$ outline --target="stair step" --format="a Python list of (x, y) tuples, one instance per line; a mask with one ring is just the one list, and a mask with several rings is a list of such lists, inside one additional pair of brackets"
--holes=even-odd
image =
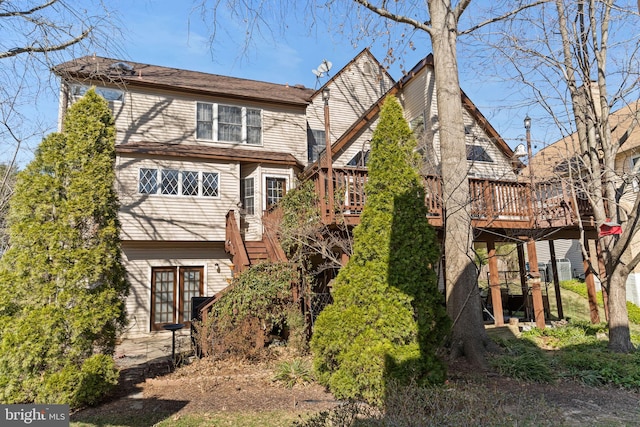
[(260, 241), (245, 241), (245, 246), (249, 257), (251, 261), (258, 260), (264, 260), (268, 259), (268, 255), (266, 246), (264, 242)]

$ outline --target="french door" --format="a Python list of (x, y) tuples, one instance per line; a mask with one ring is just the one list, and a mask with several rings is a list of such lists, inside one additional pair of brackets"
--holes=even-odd
[(191, 298), (203, 295), (203, 286), (204, 268), (200, 266), (196, 267), (152, 267), (151, 300), (151, 330), (162, 330), (164, 325), (174, 323), (183, 323), (188, 324), (191, 318)]

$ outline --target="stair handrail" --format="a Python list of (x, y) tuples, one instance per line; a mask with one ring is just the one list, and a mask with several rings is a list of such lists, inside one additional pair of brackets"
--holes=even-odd
[(269, 211), (265, 211), (262, 218), (263, 228), (263, 240), (267, 250), (268, 256), (272, 262), (287, 262), (288, 260), (278, 238), (277, 225), (281, 222), (282, 216), (282, 208), (277, 208)]
[(234, 210), (230, 210), (226, 216), (225, 248), (228, 253), (232, 255), (233, 269), (233, 273), (240, 273), (250, 266), (250, 261), (237, 222)]

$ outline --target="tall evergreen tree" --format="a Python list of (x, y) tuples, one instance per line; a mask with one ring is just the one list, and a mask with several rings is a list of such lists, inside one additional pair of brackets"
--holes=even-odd
[(124, 268), (121, 263), (117, 198), (114, 187), (115, 133), (114, 121), (106, 101), (91, 90), (69, 109), (61, 133), (53, 133), (42, 141), (32, 162), (19, 174), (8, 215), (10, 247), (1, 260), (0, 277), (0, 395), (3, 402), (66, 402), (76, 405), (93, 402), (116, 380), (117, 374), (112, 358), (117, 331), (125, 322), (124, 298), (128, 291)]
[(435, 354), (450, 326), (444, 307), (444, 297), (438, 290), (434, 267), (438, 261), (438, 246), (434, 232), (428, 223), (423, 185), (416, 169), (416, 142), (402, 112), (402, 107), (394, 96), (385, 101), (381, 111), (379, 123), (373, 135), (366, 190), (367, 198), (360, 223), (354, 230), (353, 255), (334, 282), (333, 303), (324, 309), (316, 321), (311, 344), (314, 355), (314, 365), (322, 380), (338, 398), (358, 398), (377, 404), (382, 404), (388, 380), (395, 379), (403, 383), (413, 380), (421, 384), (443, 382), (446, 368)]

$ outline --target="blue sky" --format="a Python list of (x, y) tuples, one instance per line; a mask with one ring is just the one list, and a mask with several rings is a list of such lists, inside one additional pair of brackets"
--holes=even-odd
[[(218, 34), (212, 52), (209, 41), (210, 30), (190, 0), (111, 0), (109, 5), (116, 10), (123, 36), (114, 39), (115, 52), (95, 52), (120, 59), (278, 83), (301, 84), (313, 88), (319, 86), (312, 72), (325, 58), (334, 64), (330, 74), (337, 72), (367, 45), (381, 62), (389, 47), (382, 41), (357, 45), (344, 34), (323, 28), (321, 23), (312, 28), (310, 21), (289, 19), (284, 36), (276, 27), (273, 36), (255, 37), (245, 52), (244, 28), (237, 27), (236, 21), (223, 16), (219, 21), (224, 23)], [(497, 81), (487, 78), (478, 83), (476, 70), (471, 69), (472, 64), (460, 57), (461, 86), (512, 148), (523, 141), (524, 135), (522, 120), (528, 112), (535, 119), (535, 114), (527, 109), (505, 109), (505, 92)], [(414, 38), (415, 50), (407, 50), (401, 56), (402, 60), (393, 64), (389, 71), (396, 81), (402, 76), (401, 66), (408, 70), (431, 51), (426, 34)], [(57, 96), (39, 99), (38, 109), (44, 116), (51, 130), (55, 130), (57, 114)], [(29, 149), (20, 158), (20, 167), (30, 159)], [(549, 137), (536, 135), (535, 120), (532, 133), (537, 139), (552, 142)], [(508, 102), (515, 105), (523, 101), (511, 96)], [(30, 143), (31, 151), (40, 140)]]

